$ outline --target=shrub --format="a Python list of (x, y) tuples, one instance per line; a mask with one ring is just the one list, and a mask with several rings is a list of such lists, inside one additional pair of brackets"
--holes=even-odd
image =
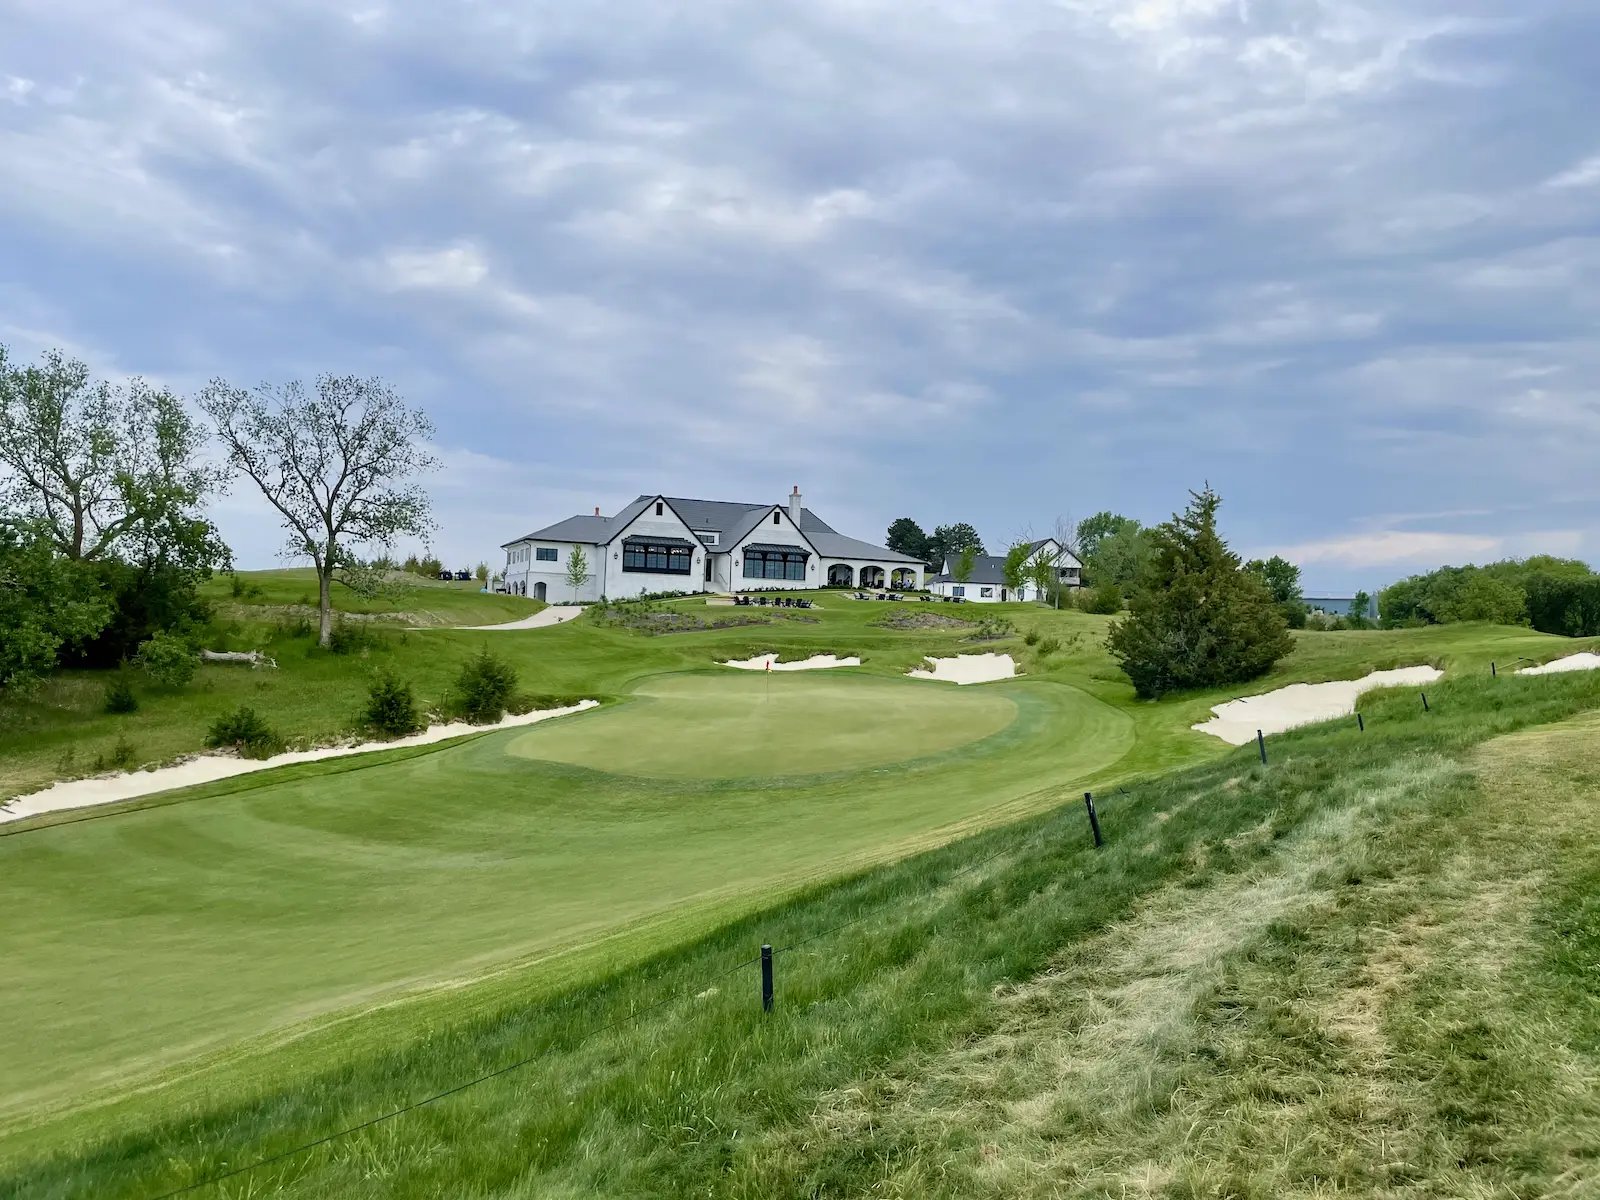
[(513, 666), (484, 648), (464, 665), (457, 677), (453, 693), (454, 709), (469, 721), (478, 724), (494, 723), (503, 717), (516, 692), (517, 678)]
[(365, 724), (380, 733), (394, 738), (415, 732), (421, 725), (415, 698), (410, 684), (384, 672), (373, 679), (369, 687), (369, 696), (363, 715)]
[(378, 639), (375, 633), (366, 623), (346, 620), (338, 620), (331, 631), (328, 649), (336, 655), (348, 655), (366, 652), (378, 646)]
[(1114, 581), (1108, 580), (1099, 584), (1084, 595), (1082, 605), (1083, 611), (1103, 615), (1114, 615), (1121, 612), (1123, 607), (1123, 597), (1119, 586)]
[(138, 700), (132, 686), (131, 678), (126, 670), (121, 670), (112, 679), (106, 688), (104, 702), (104, 711), (113, 714), (125, 714), (138, 711)]
[(1052, 637), (1047, 637), (1039, 640), (1037, 644), (1037, 652), (1041, 658), (1047, 657), (1059, 651), (1061, 647), (1059, 639)]
[(1040, 640), (1040, 633), (1035, 629), (1029, 629), (1023, 636), (1024, 643), (1029, 646), (1034, 646), (1038, 644)]
[(137, 661), (141, 669), (157, 683), (165, 687), (180, 688), (192, 680), (198, 668), (197, 656), (185, 640), (167, 632), (158, 632), (139, 646)]
[(132, 767), (137, 757), (137, 748), (122, 735), (118, 740), (113, 749), (110, 761), (113, 765), (123, 768)]
[(237, 573), (230, 574), (230, 586), (231, 594), (234, 599), (239, 599), (245, 596), (246, 585)]
[(283, 746), (282, 738), (249, 706), (241, 706), (234, 711), (218, 717), (209, 728), (206, 740), (207, 745), (214, 748), (232, 748), (245, 757), (267, 758)]

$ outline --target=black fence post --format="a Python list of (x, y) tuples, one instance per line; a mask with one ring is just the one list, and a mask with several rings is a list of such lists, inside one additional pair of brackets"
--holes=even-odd
[(1418, 694), (1420, 694), (1424, 711), (1429, 712), (1431, 711), (1425, 691)]
[(773, 1011), (774, 1003), (773, 950), (771, 944), (762, 944), (760, 954), (762, 1003), (763, 1011), (769, 1013)]
[(1357, 712), (1356, 714), (1358, 722), (1358, 729), (1360, 732), (1364, 732), (1364, 719), (1361, 713)]
[(1091, 792), (1084, 792), (1084, 798), (1092, 834), (1094, 847), (1099, 848), (1104, 844), (1095, 806)]
[(1497, 667), (1495, 662), (1491, 660), (1491, 673), (1492, 677), (1497, 676)]
[(1262, 730), (1258, 729), (1257, 736), (1258, 750), (1261, 764), (1266, 765), (1268, 761), (1264, 743), (1264, 738)]

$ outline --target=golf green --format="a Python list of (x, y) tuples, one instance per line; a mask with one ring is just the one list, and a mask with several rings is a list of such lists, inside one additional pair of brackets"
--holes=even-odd
[(724, 675), (680, 674), (649, 678), (635, 690), (628, 704), (530, 730), (508, 743), (509, 754), (587, 767), (611, 773), (652, 777), (717, 779), (831, 773), (881, 766), (955, 749), (999, 732), (1016, 719), (1017, 705), (1000, 689), (941, 685), (830, 671), (734, 673)]

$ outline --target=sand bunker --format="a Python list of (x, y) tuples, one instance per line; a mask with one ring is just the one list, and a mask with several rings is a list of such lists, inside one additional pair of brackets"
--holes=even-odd
[(985, 653), (973, 655), (960, 655), (953, 658), (939, 658), (929, 657), (926, 661), (932, 665), (932, 669), (914, 669), (907, 674), (914, 678), (945, 681), (963, 685), (1010, 679), (1018, 674), (1014, 659), (1008, 654)]
[(1354, 713), (1357, 697), (1376, 688), (1430, 683), (1442, 676), (1441, 671), (1428, 665), (1374, 672), (1360, 679), (1313, 684), (1291, 685), (1266, 694), (1232, 701), (1213, 707), (1214, 719), (1191, 727), (1197, 731), (1213, 735), (1233, 745), (1244, 745), (1255, 738), (1257, 730), (1269, 734)]
[(1520, 675), (1537, 675), (1561, 673), (1572, 671), (1600, 669), (1600, 654), (1583, 652), (1554, 660), (1543, 665), (1528, 667), (1516, 672)]
[(284, 753), (260, 761), (219, 754), (204, 755), (167, 767), (57, 783), (40, 791), (17, 797), (0, 805), (0, 823), (48, 812), (115, 802), (286, 765), (403, 747), (425, 745), (468, 734), (527, 725), (596, 707), (599, 702), (587, 699), (574, 706), (507, 716), (495, 725), (473, 725), (462, 722), (434, 725), (419, 733), (389, 741), (360, 743)]
[(833, 655), (818, 654), (803, 660), (779, 662), (775, 654), (766, 654), (742, 661), (726, 661), (721, 665), (744, 670), (798, 671), (860, 666), (862, 661), (857, 657), (837, 657)]

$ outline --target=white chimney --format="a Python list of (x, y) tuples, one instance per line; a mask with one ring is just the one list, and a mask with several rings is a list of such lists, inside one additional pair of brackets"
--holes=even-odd
[(800, 523), (800, 519), (803, 505), (798, 485), (795, 485), (789, 500), (789, 515), (793, 523), (798, 527)]

